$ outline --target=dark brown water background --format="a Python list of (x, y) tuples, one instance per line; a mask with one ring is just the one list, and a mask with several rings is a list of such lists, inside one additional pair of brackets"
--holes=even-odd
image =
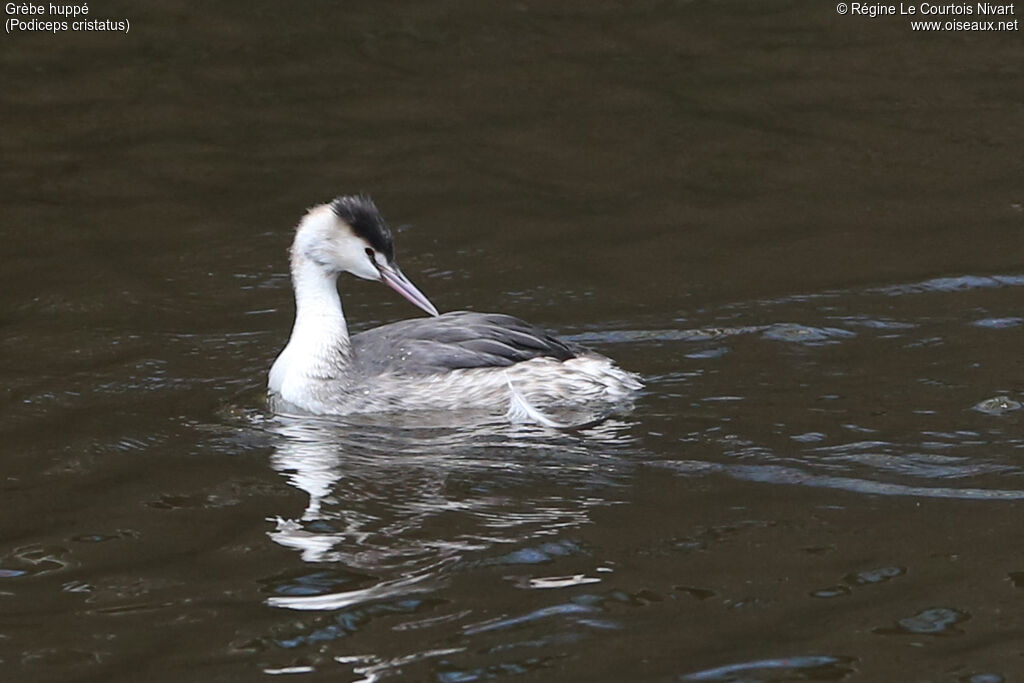
[[(912, 32), (905, 17), (838, 16), (832, 3), (812, 1), (293, 3), (90, 3), (90, 18), (130, 18), (130, 33), (4, 34), (0, 225), (0, 679), (14, 681), (377, 681), (1010, 681), (1024, 678), (1024, 56), (1021, 33)], [(646, 376), (647, 389), (633, 415), (578, 434), (509, 427), (483, 430), (374, 428), (271, 418), (259, 402), (267, 368), (286, 340), (293, 310), (285, 256), (292, 228), (306, 206), (357, 190), (371, 193), (395, 226), (401, 266), (441, 309), (506, 311), (592, 345)], [(348, 317), (356, 330), (419, 313), (384, 287), (346, 277), (341, 284)]]

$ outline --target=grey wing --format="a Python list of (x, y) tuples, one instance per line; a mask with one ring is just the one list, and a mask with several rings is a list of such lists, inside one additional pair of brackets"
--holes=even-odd
[(379, 327), (352, 336), (353, 360), (362, 372), (371, 373), (394, 372), (413, 375), (430, 374), (463, 368), (505, 367), (537, 357), (549, 357), (559, 360), (566, 360), (588, 352), (584, 346), (555, 338), (542, 329), (508, 315), (458, 311), (431, 318), (412, 319)]

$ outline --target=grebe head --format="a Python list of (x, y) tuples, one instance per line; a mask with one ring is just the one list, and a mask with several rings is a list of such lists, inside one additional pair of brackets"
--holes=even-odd
[(403, 274), (394, 259), (394, 244), (392, 233), (372, 200), (364, 196), (342, 196), (328, 203), (312, 208), (300, 222), (292, 248), (293, 265), (298, 260), (307, 260), (322, 269), (327, 276), (336, 277), (342, 272), (348, 272), (363, 279), (382, 281), (415, 305), (433, 316), (439, 315), (437, 309)]

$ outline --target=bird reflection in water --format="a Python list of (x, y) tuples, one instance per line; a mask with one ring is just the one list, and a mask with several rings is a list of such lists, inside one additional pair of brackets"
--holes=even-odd
[(487, 561), (488, 551), (496, 546), (542, 544), (589, 521), (589, 508), (611, 502), (616, 482), (626, 474), (636, 444), (627, 422), (609, 421), (580, 433), (562, 433), (531, 425), (496, 424), (472, 430), (386, 426), (324, 418), (289, 418), (277, 416), (268, 425), (276, 438), (272, 466), (310, 499), (298, 518), (276, 517), (270, 536), (275, 542), (298, 551), (305, 563), (331, 566), (335, 578), (314, 586), (280, 585), (268, 602), (273, 606), (300, 610), (334, 610), (372, 600), (432, 591), (442, 585), (456, 568)]

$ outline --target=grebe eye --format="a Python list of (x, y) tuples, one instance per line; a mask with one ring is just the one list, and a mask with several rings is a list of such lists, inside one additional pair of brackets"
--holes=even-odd
[(371, 248), (367, 247), (365, 250), (366, 255), (370, 258), (371, 261), (375, 262), (374, 250)]

